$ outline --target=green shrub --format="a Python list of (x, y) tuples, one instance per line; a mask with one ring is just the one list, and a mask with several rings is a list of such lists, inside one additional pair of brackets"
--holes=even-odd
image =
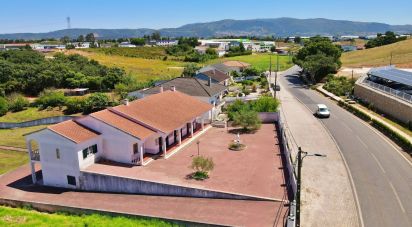
[(5, 115), (8, 111), (8, 105), (7, 100), (2, 97), (0, 97), (0, 116)]
[(233, 120), (235, 113), (239, 112), (240, 111), (245, 109), (249, 109), (250, 108), (248, 104), (240, 100), (236, 100), (236, 101), (232, 103), (232, 104), (227, 107), (227, 113), (230, 120)]
[(55, 107), (59, 106), (59, 107), (63, 106), (66, 102), (66, 98), (64, 95), (63, 91), (52, 90), (50, 89), (42, 92), (41, 93), (39, 97), (36, 101), (36, 105), (41, 109), (45, 109), (49, 107)]
[(258, 99), (250, 103), (251, 107), (251, 109), (257, 112), (277, 112), (280, 104), (280, 102), (279, 100), (272, 97), (264, 96), (262, 96)]
[(80, 97), (71, 97), (67, 99), (65, 104), (67, 108), (66, 107), (65, 113), (68, 114), (72, 114), (77, 113), (84, 112), (85, 106), (85, 99)]
[(347, 77), (336, 77), (332, 75), (334, 74), (329, 74), (327, 78), (327, 80), (324, 86), (322, 87), (326, 90), (338, 96), (343, 96), (349, 93), (350, 94), (352, 93), (354, 85), (354, 81), (351, 80), (346, 78)]
[(94, 93), (87, 97), (87, 98), (84, 103), (84, 112), (85, 114), (94, 112), (105, 109), (106, 107), (111, 106), (111, 103), (109, 98), (106, 94), (102, 93)]
[(196, 171), (195, 172), (192, 176), (193, 178), (201, 180), (208, 178), (208, 172), (213, 170), (214, 168), (214, 163), (212, 158), (209, 158), (201, 156), (198, 156), (193, 158), (191, 168)]
[(29, 106), (29, 102), (27, 98), (26, 98), (22, 95), (18, 93), (13, 93), (7, 97), (8, 104), (9, 108), (10, 111), (15, 112), (21, 111), (25, 109), (25, 108)]
[(240, 126), (246, 131), (253, 131), (259, 129), (261, 125), (261, 121), (256, 111), (248, 109), (243, 109), (238, 112), (234, 113), (233, 120), (233, 125), (236, 126)]
[(381, 122), (375, 119), (372, 119), (371, 124), (380, 131), (389, 137), (393, 140), (399, 145), (405, 149), (409, 154), (412, 154), (412, 144), (409, 139), (404, 137), (395, 131), (394, 131), (389, 127)]

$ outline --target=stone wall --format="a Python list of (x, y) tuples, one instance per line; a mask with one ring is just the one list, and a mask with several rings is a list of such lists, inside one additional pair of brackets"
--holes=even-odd
[(363, 100), (368, 103), (371, 103), (378, 111), (388, 115), (408, 125), (408, 122), (412, 122), (412, 104), (411, 104), (391, 95), (387, 94), (361, 83), (356, 83), (354, 88), (354, 92), (355, 96)]

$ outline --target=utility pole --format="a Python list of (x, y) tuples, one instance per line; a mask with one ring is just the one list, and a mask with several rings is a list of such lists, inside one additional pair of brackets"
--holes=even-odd
[(392, 63), (393, 52), (391, 52), (390, 61), (390, 65), (391, 67)]
[(277, 54), (277, 64), (276, 62), (277, 66), (276, 64), (277, 69), (276, 67), (275, 78), (275, 83), (274, 96), (276, 99), (277, 95), (276, 97), (277, 89), (277, 76), (279, 69), (279, 54)]
[(271, 78), (272, 64), (272, 55), (270, 55), (269, 71), (269, 82), (268, 80), (269, 86), (271, 86)]
[(299, 227), (300, 225), (300, 217), (301, 193), (301, 177), (302, 159), (302, 151), (300, 146), (298, 149), (298, 153), (297, 162), (298, 160), (297, 166), (298, 170), (297, 177), (297, 183), (296, 200), (296, 227)]
[(353, 82), (354, 79), (354, 70), (352, 70), (352, 75), (351, 78)]

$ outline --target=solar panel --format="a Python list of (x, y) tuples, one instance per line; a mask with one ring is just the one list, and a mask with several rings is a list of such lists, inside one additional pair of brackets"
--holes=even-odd
[(389, 67), (382, 67), (371, 69), (368, 73), (368, 75), (370, 75), (388, 80), (400, 83), (408, 86), (412, 86), (412, 72), (405, 71), (397, 69), (392, 66), (387, 66)]

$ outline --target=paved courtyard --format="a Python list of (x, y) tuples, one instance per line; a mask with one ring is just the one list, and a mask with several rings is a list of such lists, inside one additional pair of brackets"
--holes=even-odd
[[(240, 134), (241, 142), (248, 146), (242, 151), (233, 151), (228, 149), (228, 145), (235, 139), (236, 134), (230, 133), (225, 129), (221, 128), (211, 128), (197, 140), (195, 140), (190, 144), (167, 159), (160, 158), (151, 162), (146, 166), (126, 166), (107, 164), (94, 164), (88, 167), (85, 171), (103, 174), (112, 175), (182, 186), (200, 188), (267, 198), (281, 200), (284, 194), (284, 183), (281, 157), (279, 155), (279, 147), (278, 145), (275, 126), (271, 124), (263, 124), (260, 130), (253, 134)], [(210, 178), (203, 181), (199, 181), (187, 178), (193, 171), (190, 167), (193, 157), (197, 156), (198, 150), (196, 141), (200, 141), (199, 148), (200, 154), (204, 156), (213, 158), (215, 164), (215, 168), (210, 174)]]
[[(215, 163), (215, 169), (211, 172), (209, 180), (203, 181), (187, 180), (186, 175), (191, 173), (190, 164), (193, 156), (197, 155), (196, 140), (177, 153), (166, 160), (162, 159), (155, 160), (145, 167), (138, 167), (128, 168), (131, 175), (158, 180), (180, 185), (189, 185), (193, 187), (201, 187), (274, 198), (274, 201), (264, 201), (219, 199), (137, 195), (106, 193), (85, 192), (54, 188), (31, 184), (30, 169), (27, 165), (0, 177), (0, 201), (4, 199), (80, 208), (171, 219), (231, 226), (282, 226), (287, 210), (286, 202), (279, 202), (275, 200), (287, 200), (281, 160), (274, 125), (264, 124), (260, 130), (254, 134), (240, 135), (241, 140), (248, 146), (245, 150), (239, 152), (227, 150), (229, 142), (234, 139), (234, 134), (228, 134), (225, 129), (212, 128), (200, 137), (200, 154), (212, 157)], [(113, 173), (126, 173), (119, 167), (99, 164), (91, 167), (88, 171), (95, 171), (99, 169)]]

